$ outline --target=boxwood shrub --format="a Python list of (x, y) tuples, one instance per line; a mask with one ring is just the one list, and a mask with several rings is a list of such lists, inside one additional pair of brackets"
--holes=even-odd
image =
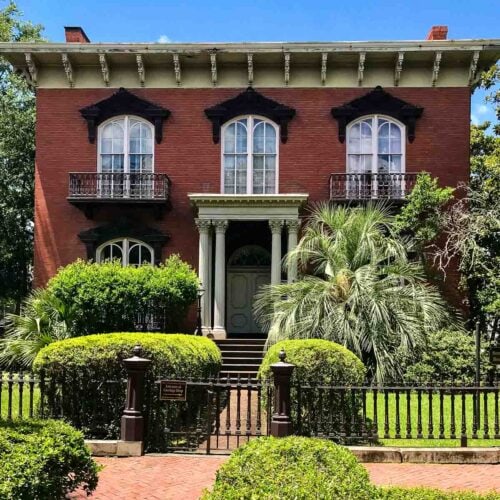
[(0, 498), (8, 500), (60, 499), (80, 487), (90, 493), (96, 489), (99, 467), (92, 459), (82, 434), (64, 422), (48, 420), (44, 421), (30, 420), (31, 421), (1, 422), (0, 427)]
[(118, 331), (141, 330), (155, 330), (157, 322), (161, 331), (178, 331), (187, 313), (188, 308), (195, 300), (197, 295), (198, 279), (193, 269), (176, 255), (172, 255), (160, 266), (123, 267), (119, 261), (100, 263), (86, 262), (79, 260), (63, 268), (48, 282), (47, 289), (72, 312), (71, 336)]
[(359, 415), (361, 404), (359, 393), (347, 390), (342, 398), (338, 391), (330, 392), (316, 386), (331, 385), (359, 386), (363, 383), (366, 371), (364, 366), (357, 356), (347, 349), (333, 342), (319, 339), (305, 339), (303, 340), (287, 340), (281, 341), (270, 347), (265, 356), (258, 372), (258, 377), (264, 380), (270, 378), (272, 374), (270, 365), (279, 361), (279, 352), (283, 349), (286, 354), (286, 361), (295, 365), (292, 377), (292, 404), (291, 413), (296, 432), (303, 435), (323, 433), (341, 440), (342, 427), (355, 425), (356, 429), (351, 429), (351, 434), (359, 434), (360, 419), (352, 417)]
[(204, 494), (204, 500), (279, 499), (342, 499), (373, 500), (377, 491), (370, 483), (368, 473), (350, 451), (329, 441), (314, 438), (294, 437), (283, 438), (260, 438), (252, 441), (233, 452), (229, 460), (218, 470), (213, 490)]
[[(33, 367), (46, 381), (46, 396), (44, 400), (48, 412), (53, 415), (61, 414), (90, 438), (115, 439), (119, 437), (120, 419), (124, 408), (126, 372), (122, 360), (131, 356), (133, 347), (138, 344), (142, 347), (142, 356), (152, 361), (145, 380), (147, 406), (146, 422), (148, 433), (157, 432), (168, 418), (171, 423), (180, 418), (188, 424), (203, 410), (207, 395), (191, 387), (188, 402), (169, 405), (158, 400), (158, 385), (154, 383), (160, 378), (179, 379), (203, 379), (217, 375), (221, 366), (221, 354), (215, 343), (207, 338), (181, 334), (139, 333), (111, 333), (85, 336), (54, 342), (40, 351), (35, 360)], [(154, 440), (160, 450), (165, 445), (159, 438)]]
[(382, 500), (500, 500), (500, 494), (496, 493), (484, 494), (480, 494), (470, 491), (446, 491), (428, 488), (423, 488), (383, 487), (378, 489), (377, 495), (375, 498)]

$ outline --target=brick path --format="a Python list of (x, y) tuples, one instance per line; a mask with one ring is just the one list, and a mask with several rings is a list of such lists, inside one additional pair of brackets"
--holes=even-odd
[[(182, 455), (150, 456), (136, 458), (96, 458), (105, 468), (100, 474), (99, 487), (91, 499), (106, 500), (193, 500), (198, 499), (203, 489), (212, 485), (217, 468), (226, 460), (228, 456), (191, 456)], [(494, 490), (500, 493), (500, 465), (469, 465), (395, 464), (365, 464), (374, 483), (381, 485), (426, 486), (449, 490), (462, 490), (467, 489), (482, 492)], [(70, 497), (80, 499), (87, 498), (82, 494)]]

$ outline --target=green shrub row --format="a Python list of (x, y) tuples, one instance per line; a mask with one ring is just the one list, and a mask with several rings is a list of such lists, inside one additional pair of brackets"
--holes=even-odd
[(7, 500), (62, 499), (69, 493), (80, 487), (91, 493), (96, 487), (99, 467), (92, 459), (81, 433), (62, 421), (42, 421), (30, 420), (0, 424), (0, 498)]
[(63, 303), (72, 313), (72, 336), (118, 331), (137, 330), (138, 323), (146, 324), (152, 321), (154, 315), (162, 319), (161, 327), (165, 331), (177, 331), (184, 320), (189, 306), (195, 301), (197, 295), (198, 279), (193, 269), (176, 255), (172, 255), (160, 266), (123, 267), (118, 261), (99, 263), (86, 262), (79, 260), (60, 269), (56, 275), (48, 282), (47, 290)]
[[(54, 342), (40, 351), (35, 360), (34, 367), (47, 380), (46, 407), (51, 415), (63, 415), (70, 422), (85, 433), (86, 437), (102, 439), (115, 439), (119, 437), (120, 419), (124, 408), (126, 371), (123, 364), (125, 358), (131, 357), (134, 346), (138, 344), (142, 349), (141, 356), (152, 360), (145, 377), (146, 397), (146, 425), (148, 432), (153, 433), (164, 426), (167, 419), (170, 423), (181, 420), (187, 423), (202, 412), (206, 404), (206, 395), (194, 388), (190, 389), (188, 402), (171, 405), (159, 401), (158, 395), (159, 387), (155, 382), (160, 378), (176, 379), (205, 378), (216, 376), (221, 366), (221, 354), (215, 343), (208, 338), (181, 334), (139, 333), (112, 333), (91, 335)], [(151, 449), (162, 451), (165, 432), (160, 431), (157, 438), (150, 441)]]
[(217, 472), (215, 483), (212, 490), (203, 492), (203, 500), (303, 500), (326, 499), (368, 500), (500, 500), (500, 494), (493, 493), (483, 496), (470, 492), (448, 492), (425, 488), (376, 487), (371, 484), (366, 470), (348, 449), (324, 439), (297, 437), (293, 436), (285, 438), (260, 438), (252, 441), (235, 451)]

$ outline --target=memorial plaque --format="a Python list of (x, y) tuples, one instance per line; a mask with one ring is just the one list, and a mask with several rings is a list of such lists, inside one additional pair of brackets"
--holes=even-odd
[(490, 352), (490, 357), (492, 364), (500, 365), (500, 346), (492, 346)]
[(185, 381), (173, 380), (160, 380), (160, 400), (165, 401), (186, 401), (187, 388), (187, 384)]

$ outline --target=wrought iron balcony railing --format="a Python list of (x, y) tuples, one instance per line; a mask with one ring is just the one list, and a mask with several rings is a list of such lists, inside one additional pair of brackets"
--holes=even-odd
[(333, 173), (330, 176), (330, 200), (337, 200), (352, 201), (361, 200), (404, 200), (414, 187), (417, 175), (417, 173)]
[(166, 174), (150, 173), (108, 173), (86, 172), (75, 172), (69, 174), (69, 193), (68, 200), (73, 201), (120, 201), (165, 202), (169, 200), (170, 184), (169, 178)]

